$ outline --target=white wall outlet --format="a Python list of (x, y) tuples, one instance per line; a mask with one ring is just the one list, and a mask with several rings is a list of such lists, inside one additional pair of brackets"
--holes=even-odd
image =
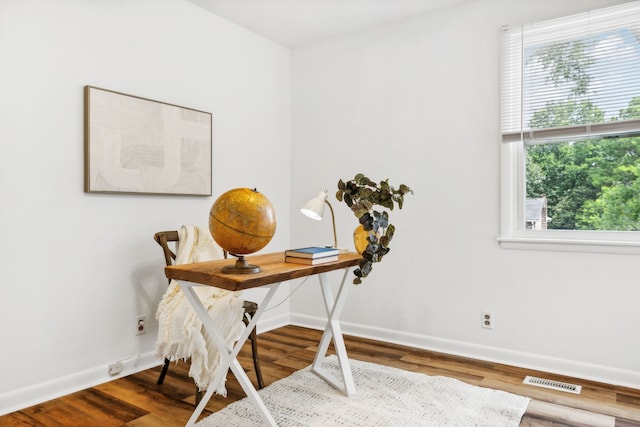
[(146, 315), (140, 315), (136, 317), (136, 335), (146, 334), (146, 331), (148, 320), (148, 316)]
[(118, 375), (122, 372), (123, 368), (123, 366), (122, 362), (116, 362), (111, 364), (110, 364), (108, 368), (108, 372), (110, 376), (114, 376)]
[(481, 320), (481, 324), (482, 328), (489, 329), (493, 329), (494, 323), (494, 317), (492, 313), (490, 312), (482, 312), (481, 315), (482, 316)]

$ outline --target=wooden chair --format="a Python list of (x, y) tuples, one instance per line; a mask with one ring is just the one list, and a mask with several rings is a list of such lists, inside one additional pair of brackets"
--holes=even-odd
[[(178, 231), (173, 230), (171, 231), (164, 231), (155, 233), (154, 240), (162, 247), (167, 267), (172, 265), (176, 258), (176, 253), (170, 248), (170, 242), (178, 243), (179, 239)], [(263, 388), (264, 384), (259, 361), (256, 329), (254, 328), (250, 333), (249, 338), (251, 342), (253, 361), (259, 389)], [(247, 325), (255, 314), (258, 308), (258, 304), (250, 301), (244, 301), (243, 306), (245, 314), (242, 321)], [(170, 362), (170, 359), (165, 359), (163, 367), (157, 382), (158, 385), (163, 384)], [(199, 390), (196, 395), (196, 406), (202, 396)], [(227, 258), (227, 252), (224, 250), (224, 257)]]

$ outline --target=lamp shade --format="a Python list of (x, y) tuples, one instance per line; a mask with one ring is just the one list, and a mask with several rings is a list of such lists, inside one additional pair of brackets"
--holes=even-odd
[(326, 190), (323, 190), (314, 198), (310, 200), (301, 208), (301, 212), (308, 217), (317, 220), (321, 220), (324, 214), (325, 204), (327, 200), (328, 194)]

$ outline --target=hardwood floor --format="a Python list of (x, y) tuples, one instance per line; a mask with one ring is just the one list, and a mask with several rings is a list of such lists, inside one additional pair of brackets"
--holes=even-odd
[[(534, 398), (521, 423), (521, 427), (583, 426), (614, 427), (640, 427), (640, 390), (619, 387), (507, 366), (447, 355), (355, 337), (344, 337), (350, 358), (381, 364), (432, 375), (443, 375), (459, 379), (471, 384), (499, 389)], [(145, 371), (0, 417), (0, 426), (120, 426), (143, 427), (184, 426), (194, 408), (195, 387), (187, 374), (188, 365), (182, 362), (171, 366), (163, 385), (156, 384), (160, 368)], [(293, 326), (288, 326), (259, 335), (260, 355), (265, 384), (269, 384), (309, 365), (312, 361), (321, 332)], [(522, 380), (527, 375), (580, 384), (583, 388), (580, 396), (522, 384)], [(245, 396), (232, 374), (227, 380), (228, 398), (216, 396), (209, 403), (203, 417)], [(239, 359), (255, 385), (249, 344), (242, 349)]]

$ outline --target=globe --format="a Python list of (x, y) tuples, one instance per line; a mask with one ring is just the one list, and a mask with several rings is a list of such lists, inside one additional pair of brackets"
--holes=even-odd
[(248, 272), (256, 272), (256, 266), (248, 266), (244, 260), (243, 255), (254, 253), (267, 245), (275, 234), (276, 226), (275, 212), (269, 200), (262, 194), (255, 189), (237, 188), (228, 191), (221, 195), (213, 204), (210, 210), (209, 221), (209, 229), (214, 240), (224, 249), (231, 254), (240, 257), (235, 266), (241, 270), (247, 269), (252, 271), (228, 271), (241, 273)]

